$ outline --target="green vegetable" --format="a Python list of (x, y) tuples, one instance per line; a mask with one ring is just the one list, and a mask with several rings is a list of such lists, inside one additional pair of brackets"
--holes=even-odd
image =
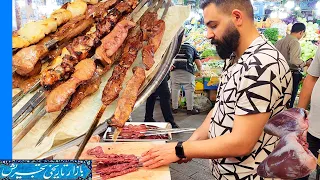
[(275, 44), (277, 42), (279, 34), (279, 32), (277, 28), (269, 28), (264, 31), (264, 36), (273, 44)]
[(212, 49), (206, 49), (206, 51), (205, 49), (201, 55), (201, 58), (206, 59), (204, 58), (215, 56), (216, 55), (216, 51)]

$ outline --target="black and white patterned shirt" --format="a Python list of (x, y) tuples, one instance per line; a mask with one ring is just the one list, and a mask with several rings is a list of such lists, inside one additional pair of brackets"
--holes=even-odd
[[(257, 37), (236, 63), (234, 56), (227, 60), (220, 81), (217, 98), (210, 125), (209, 134), (210, 138), (214, 138), (220, 136), (231, 133), (235, 115), (243, 115), (270, 112), (273, 116), (283, 110), (291, 97), (292, 87), (292, 75), (289, 69), (287, 62), (284, 58), (274, 46), (269, 44), (261, 37)], [(256, 173), (256, 168), (273, 150), (278, 139), (276, 137), (263, 133), (250, 155), (245, 157), (229, 158), (210, 160), (212, 167), (212, 173), (216, 179), (246, 179), (251, 180), (260, 178)]]

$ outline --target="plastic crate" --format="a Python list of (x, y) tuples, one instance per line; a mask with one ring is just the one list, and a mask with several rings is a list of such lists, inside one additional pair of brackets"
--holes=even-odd
[(217, 90), (219, 85), (219, 77), (204, 77), (203, 80), (204, 78), (203, 82), (204, 80), (204, 89), (207, 90)]

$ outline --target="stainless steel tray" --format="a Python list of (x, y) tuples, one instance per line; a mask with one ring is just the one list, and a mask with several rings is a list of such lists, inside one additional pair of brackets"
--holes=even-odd
[[(131, 125), (129, 124), (136, 125), (140, 125), (144, 124), (148, 126), (148, 125), (155, 126), (159, 128), (172, 128), (170, 124), (169, 123), (161, 122), (128, 122), (124, 124), (127, 125)], [(142, 142), (159, 141), (170, 141), (172, 140), (172, 136), (171, 133), (168, 133), (168, 138), (164, 139), (119, 139), (118, 137), (117, 142)], [(113, 140), (107, 137), (108, 133), (112, 133), (112, 130), (110, 126), (105, 132), (102, 139), (105, 142), (113, 142)]]
[[(146, 84), (138, 97), (138, 98), (135, 104), (134, 109), (135, 109), (145, 102), (148, 97), (153, 93), (160, 84), (165, 77), (169, 71), (174, 61), (174, 58), (177, 53), (182, 42), (182, 36), (178, 36), (185, 30), (181, 27), (173, 39), (170, 45), (163, 56), (161, 61), (159, 64), (150, 76), (149, 77), (151, 78), (146, 79)], [(54, 155), (67, 149), (73, 146), (76, 146), (80, 144), (83, 140), (85, 136), (85, 134), (84, 134), (80, 136), (60, 145), (53, 148), (47, 152), (41, 155), (38, 159), (42, 159), (54, 156)], [(98, 126), (93, 134), (93, 135), (97, 135), (105, 132), (108, 127), (107, 123), (103, 123)]]

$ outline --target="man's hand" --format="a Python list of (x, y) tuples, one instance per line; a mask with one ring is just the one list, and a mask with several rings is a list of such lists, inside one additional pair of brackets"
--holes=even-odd
[(150, 169), (156, 168), (159, 167), (166, 165), (168, 165), (172, 163), (177, 162), (181, 159), (177, 157), (175, 153), (175, 146), (178, 144), (176, 143), (168, 143), (164, 145), (157, 146), (142, 154), (141, 157), (140, 162), (142, 162), (144, 167)]
[(306, 63), (306, 67), (309, 67), (311, 64), (313, 60), (311, 57)]

